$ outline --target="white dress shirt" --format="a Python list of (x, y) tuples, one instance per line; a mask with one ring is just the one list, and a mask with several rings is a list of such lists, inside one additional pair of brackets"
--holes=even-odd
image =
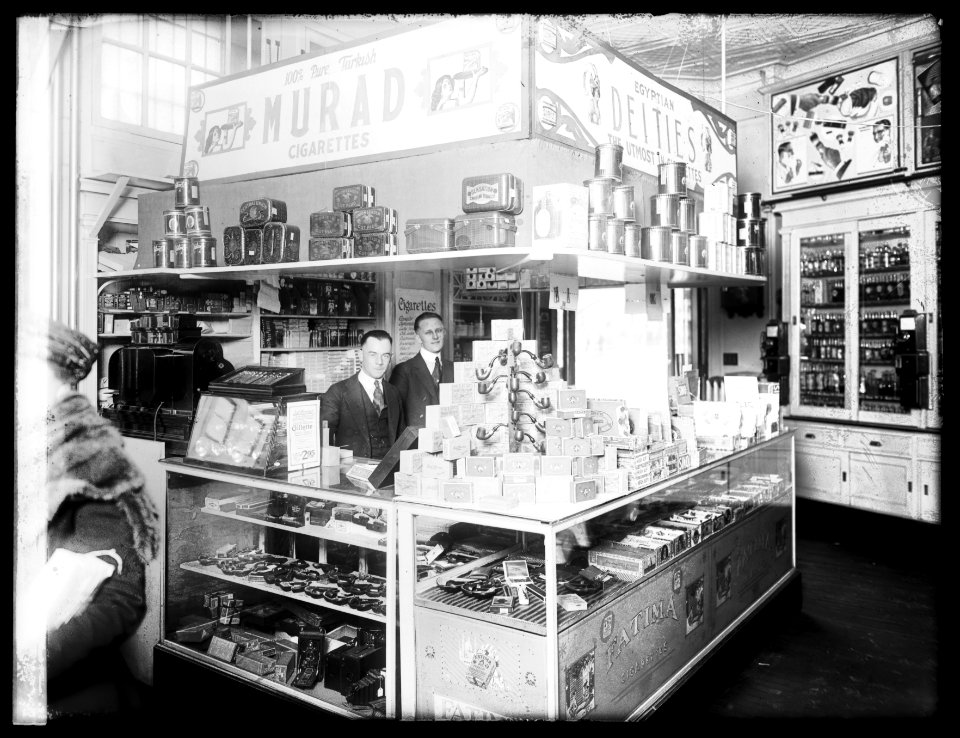
[[(436, 364), (436, 360), (441, 358), (441, 354), (431, 352), (422, 347), (420, 348), (420, 355), (426, 364), (428, 369), (428, 373), (432, 374)], [(442, 361), (441, 363), (441, 373), (442, 371)]]
[(361, 369), (358, 374), (358, 378), (372, 404), (376, 407), (376, 402), (374, 401), (375, 381), (380, 381), (381, 385), (381, 391), (384, 395), (383, 400), (385, 406), (386, 402), (385, 393), (383, 389), (384, 379), (376, 380), (368, 375)]

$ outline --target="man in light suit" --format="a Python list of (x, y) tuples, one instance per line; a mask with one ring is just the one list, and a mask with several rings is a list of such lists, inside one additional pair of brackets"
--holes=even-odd
[(361, 337), (361, 369), (356, 375), (334, 384), (322, 395), (320, 419), (328, 422), (332, 445), (351, 448), (355, 456), (377, 459), (383, 458), (406, 426), (400, 394), (395, 387), (383, 379), (392, 358), (392, 337), (384, 330), (370, 330)]
[(453, 362), (442, 359), (440, 353), (443, 347), (445, 332), (442, 317), (434, 312), (424, 312), (417, 316), (414, 323), (414, 330), (421, 343), (421, 348), (418, 353), (395, 367), (389, 381), (398, 389), (402, 399), (406, 421), (411, 427), (425, 427), (425, 406), (439, 404), (439, 384), (453, 382), (454, 376)]

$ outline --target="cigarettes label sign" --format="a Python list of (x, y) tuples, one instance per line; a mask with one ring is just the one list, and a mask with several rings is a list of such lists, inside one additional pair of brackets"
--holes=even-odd
[(181, 167), (183, 175), (213, 180), (310, 168), (353, 159), (496, 136), (517, 137), (523, 133), (522, 28), (521, 16), (464, 16), (326, 54), (302, 56), (190, 89)]
[(548, 19), (541, 19), (536, 27), (535, 84), (533, 131), (589, 150), (601, 143), (615, 143), (623, 146), (623, 165), (657, 177), (660, 162), (684, 162), (687, 166), (688, 186), (702, 189), (707, 184), (736, 180), (736, 123), (699, 100), (674, 89), (634, 67), (610, 49)]

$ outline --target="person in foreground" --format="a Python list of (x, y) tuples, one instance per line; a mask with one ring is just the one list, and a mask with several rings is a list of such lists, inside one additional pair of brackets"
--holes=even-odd
[[(48, 571), (53, 560), (70, 573), (70, 581), (59, 580), (72, 595), (47, 592), (47, 706), (50, 720), (68, 717), (122, 715), (142, 706), (142, 694), (119, 649), (125, 639), (136, 630), (146, 611), (145, 565), (156, 556), (159, 545), (159, 515), (144, 491), (144, 478), (125, 453), (120, 434), (74, 387), (90, 370), (97, 357), (98, 346), (86, 336), (58, 322), (50, 322), (45, 359), (50, 371), (51, 403), (47, 413), (47, 479), (46, 486)], [(90, 581), (89, 591), (77, 593), (77, 581)]]
[(355, 456), (377, 459), (382, 459), (406, 426), (399, 391), (383, 379), (392, 359), (392, 338), (388, 332), (379, 329), (369, 331), (361, 337), (361, 367), (357, 374), (334, 384), (322, 395), (320, 419), (328, 424), (331, 445), (349, 448)]

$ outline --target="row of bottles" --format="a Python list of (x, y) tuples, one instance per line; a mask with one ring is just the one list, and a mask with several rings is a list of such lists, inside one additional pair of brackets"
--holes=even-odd
[(821, 305), (830, 304), (843, 305), (845, 298), (845, 281), (842, 277), (833, 279), (814, 279), (801, 283), (801, 305)]
[(828, 393), (839, 394), (841, 401), (844, 390), (844, 374), (837, 365), (812, 362), (803, 364), (800, 375), (800, 391)]
[(861, 312), (860, 317), (860, 330), (861, 334), (888, 334), (892, 336), (896, 335), (898, 327), (899, 312), (894, 310), (888, 310), (884, 311), (877, 311)]
[(910, 275), (909, 271), (884, 274), (874, 274), (860, 275), (860, 302), (874, 302), (894, 300), (901, 300), (908, 303), (910, 296)]
[(859, 260), (861, 270), (873, 270), (886, 269), (909, 266), (909, 245), (905, 242), (901, 241), (896, 243), (882, 243), (871, 248), (865, 248), (862, 244)]
[(816, 334), (838, 334), (842, 335), (844, 330), (844, 319), (842, 314), (825, 312), (821, 313), (811, 311), (806, 314), (804, 321), (808, 332)]
[(844, 341), (840, 338), (817, 338), (809, 337), (807, 340), (807, 346), (806, 355), (811, 359), (815, 360), (819, 359), (842, 360), (844, 357)]
[(895, 370), (884, 370), (878, 374), (876, 370), (869, 370), (865, 372), (861, 372), (859, 390), (861, 398), (899, 402), (899, 382)]
[(842, 274), (844, 269), (844, 252), (842, 246), (837, 249), (829, 249), (815, 252), (801, 251), (800, 260), (800, 270), (801, 276), (806, 277), (828, 276), (832, 274)]
[(860, 360), (863, 362), (892, 362), (894, 357), (894, 348), (892, 340), (882, 339), (862, 339), (860, 342)]
[(273, 320), (265, 318), (261, 320), (261, 348), (347, 348), (359, 346), (364, 329), (349, 327), (347, 321), (303, 321)]

